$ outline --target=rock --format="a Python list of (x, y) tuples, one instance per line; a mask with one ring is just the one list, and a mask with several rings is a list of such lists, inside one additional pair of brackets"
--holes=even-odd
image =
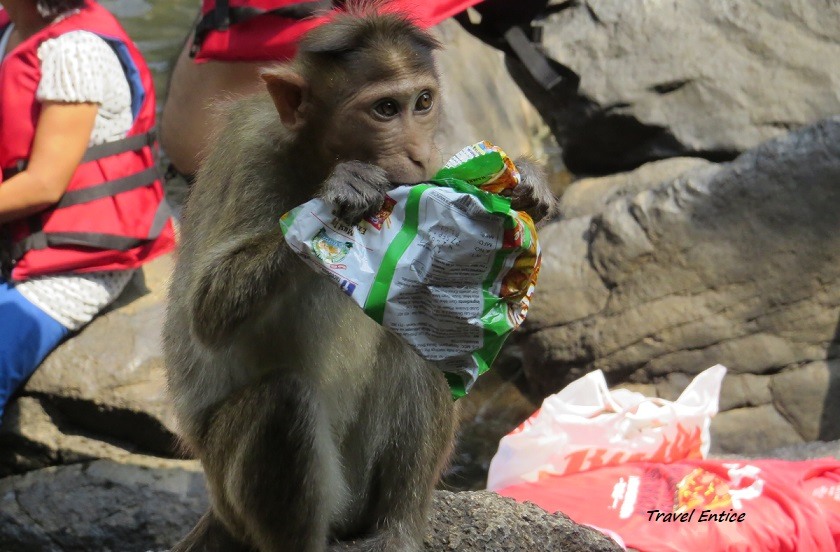
[(683, 155), (699, 156), (718, 161), (729, 159), (767, 140), (840, 111), (840, 4), (831, 1), (795, 0), (769, 0), (759, 3), (748, 0), (723, 1), (685, 0), (678, 2), (652, 2), (641, 0), (591, 0), (557, 3), (552, 15), (537, 23), (543, 28), (543, 48), (567, 76), (568, 87), (551, 94), (544, 91), (514, 58), (508, 61), (513, 75), (546, 119), (563, 149), (565, 162), (573, 172), (602, 173), (632, 168), (650, 160)]
[(31, 397), (22, 397), (10, 405), (0, 430), (0, 477), (55, 465), (68, 464), (99, 458), (124, 459), (137, 449), (131, 443), (102, 440), (102, 436), (88, 435), (63, 419), (60, 413), (48, 413), (40, 401)]
[[(727, 377), (719, 398), (719, 407), (721, 411), (750, 406), (758, 406), (771, 403), (774, 398), (770, 388), (772, 376), (761, 376), (750, 374), (734, 374)], [(662, 395), (663, 397), (672, 399), (677, 397)]]
[(513, 551), (529, 552), (541, 550), (556, 552), (588, 552), (622, 550), (615, 542), (593, 529), (577, 524), (563, 514), (552, 515), (531, 503), (522, 504), (488, 491), (452, 493), (439, 490), (435, 496), (430, 530), (425, 540), (425, 550), (434, 552), (455, 551), (460, 552)]
[(630, 172), (597, 178), (584, 178), (577, 181), (559, 199), (561, 216), (567, 219), (597, 214), (609, 204), (621, 199), (633, 196), (645, 190), (670, 181), (695, 168), (709, 166), (711, 162), (698, 158), (679, 157), (647, 163)]
[[(139, 552), (169, 548), (189, 531), (208, 506), (202, 473), (196, 462), (166, 460), (130, 455), (121, 462), (101, 460), (85, 464), (48, 468), (0, 480), (0, 549), (18, 552), (100, 551), (105, 552)], [(438, 552), (453, 550), (464, 552), (494, 550), (524, 551), (549, 550), (560, 552), (621, 550), (610, 540), (594, 530), (577, 524), (562, 514), (551, 515), (532, 504), (521, 504), (490, 492), (451, 493), (439, 490), (435, 495), (430, 527), (425, 542), (426, 550)]]
[(543, 159), (552, 143), (546, 141), (549, 135), (545, 123), (506, 70), (502, 53), (478, 40), (464, 30), (451, 18), (435, 27), (444, 46), (437, 54), (437, 62), (442, 84), (442, 107), (441, 127), (437, 142), (444, 162), (463, 147), (486, 139), (499, 146), (512, 157), (528, 154)]
[(70, 422), (85, 430), (116, 438), (130, 441), (151, 452), (167, 455), (174, 454), (174, 420), (166, 395), (160, 341), (160, 333), (165, 307), (166, 282), (172, 266), (172, 256), (168, 255), (150, 262), (139, 271), (115, 305), (51, 353), (25, 386), (23, 395), (36, 396), (56, 409)]
[(791, 445), (764, 452), (761, 456), (766, 457), (792, 461), (804, 460), (831, 457), (840, 459), (840, 441), (835, 440), (830, 442), (816, 441), (795, 445)]
[(770, 388), (776, 407), (780, 413), (794, 425), (806, 441), (823, 440), (832, 440), (840, 438), (840, 403), (836, 400), (838, 387), (840, 383), (840, 357), (830, 361), (813, 362), (800, 367), (784, 371), (773, 378)]
[(80, 551), (115, 552), (141, 552), (166, 548), (179, 540), (206, 509), (208, 503), (201, 471), (196, 462), (153, 459), (149, 457), (132, 456), (123, 463), (102, 460), (90, 463), (48, 468), (0, 480), (0, 550), (20, 552), (57, 552)]
[(713, 418), (710, 433), (713, 453), (754, 454), (793, 444), (800, 444), (805, 441), (793, 425), (782, 416), (773, 406), (768, 404), (755, 407), (738, 408), (720, 412)]
[[(647, 185), (633, 184), (634, 194), (614, 195), (621, 185), (586, 184), (608, 190), (603, 206), (593, 213), (591, 197), (570, 188), (571, 197), (583, 197), (582, 215), (548, 224), (540, 233), (544, 262), (529, 318), (517, 339), (523, 350), (526, 376), (536, 398), (549, 395), (592, 369), (603, 369), (610, 383), (655, 384), (659, 394), (673, 398), (694, 375), (717, 362), (730, 368), (722, 395), (724, 408), (755, 407), (756, 418), (740, 414), (740, 420), (751, 424), (771, 408), (778, 416), (766, 421), (789, 426), (762, 447), (816, 439), (837, 439), (840, 419), (830, 397), (837, 392), (837, 360), (840, 356), (840, 218), (837, 214), (840, 192), (840, 117), (835, 117), (764, 144), (728, 164), (699, 166), (662, 183), (657, 175)], [(724, 439), (728, 446), (762, 446), (760, 439), (740, 441), (733, 433)]]

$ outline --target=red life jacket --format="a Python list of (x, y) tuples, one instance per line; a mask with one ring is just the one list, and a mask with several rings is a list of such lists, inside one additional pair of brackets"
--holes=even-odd
[[(19, 281), (46, 274), (130, 269), (174, 248), (174, 235), (169, 211), (157, 172), (154, 151), (155, 95), (150, 72), (136, 47), (113, 16), (95, 2), (88, 1), (79, 12), (47, 27), (24, 41), (0, 62), (0, 165), (5, 180), (24, 169), (30, 155), (41, 107), (34, 96), (42, 74), (36, 50), (42, 42), (74, 30), (89, 31), (103, 38), (119, 56), (131, 89), (134, 122), (125, 139), (90, 147), (74, 173), (65, 193), (56, 205), (36, 215), (0, 225), (0, 261), (5, 278)], [(0, 9), (0, 33), (9, 23), (8, 16)]]
[[(282, 61), (293, 57), (298, 40), (308, 31), (327, 20), (325, 16), (314, 17), (341, 3), (334, 0), (202, 0), (202, 17), (196, 27), (191, 53), (197, 62), (212, 60), (225, 61)], [(410, 16), (422, 27), (430, 27), (480, 2), (482, 0), (392, 0), (386, 8), (390, 11), (399, 11)]]

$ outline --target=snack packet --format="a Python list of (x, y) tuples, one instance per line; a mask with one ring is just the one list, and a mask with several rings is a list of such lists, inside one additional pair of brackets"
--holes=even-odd
[(541, 256), (533, 221), (526, 213), (512, 210), (509, 199), (497, 194), (510, 192), (521, 180), (513, 163), (501, 150), (485, 141), (462, 149), (427, 183), (390, 189), (380, 212), (352, 227), (335, 218), (333, 207), (318, 197), (282, 215), (280, 223), (287, 243), (312, 267), (330, 277), (374, 320), (396, 333), (424, 357), (444, 371), (455, 399), (465, 395), (478, 376), (488, 369), (508, 335), (524, 321), (537, 279)]

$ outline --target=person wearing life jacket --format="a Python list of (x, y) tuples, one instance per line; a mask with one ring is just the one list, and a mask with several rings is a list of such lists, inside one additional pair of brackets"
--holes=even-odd
[(92, 0), (0, 0), (0, 226), (0, 416), (11, 395), (67, 335), (85, 325), (121, 293), (137, 267), (174, 247), (173, 226), (156, 168), (154, 150), (155, 98), (150, 72), (135, 45), (112, 15)]
[[(345, 0), (203, 0), (199, 16), (187, 39), (171, 74), (161, 122), (161, 143), (171, 163), (168, 178), (180, 175), (190, 184), (213, 129), (214, 118), (209, 107), (218, 100), (256, 92), (265, 88), (258, 76), (267, 63), (286, 61), (294, 55), (298, 40), (308, 31), (326, 20), (326, 12), (344, 4)], [(483, 0), (391, 0), (386, 9), (405, 12), (421, 26), (429, 28)]]

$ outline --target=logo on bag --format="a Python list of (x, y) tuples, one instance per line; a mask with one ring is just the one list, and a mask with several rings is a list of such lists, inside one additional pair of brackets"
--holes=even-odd
[(337, 263), (344, 259), (352, 247), (353, 243), (338, 240), (327, 235), (325, 229), (321, 229), (312, 239), (312, 250), (314, 255), (319, 259), (329, 264)]
[(700, 468), (696, 468), (689, 473), (676, 485), (675, 512), (683, 512), (692, 510), (698, 507), (702, 507), (710, 509), (723, 509), (732, 505), (732, 499), (728, 482), (715, 474)]
[(390, 225), (390, 217), (396, 204), (396, 201), (390, 197), (386, 195), (381, 209), (375, 214), (365, 219), (368, 224), (377, 230), (381, 230), (384, 224)]

